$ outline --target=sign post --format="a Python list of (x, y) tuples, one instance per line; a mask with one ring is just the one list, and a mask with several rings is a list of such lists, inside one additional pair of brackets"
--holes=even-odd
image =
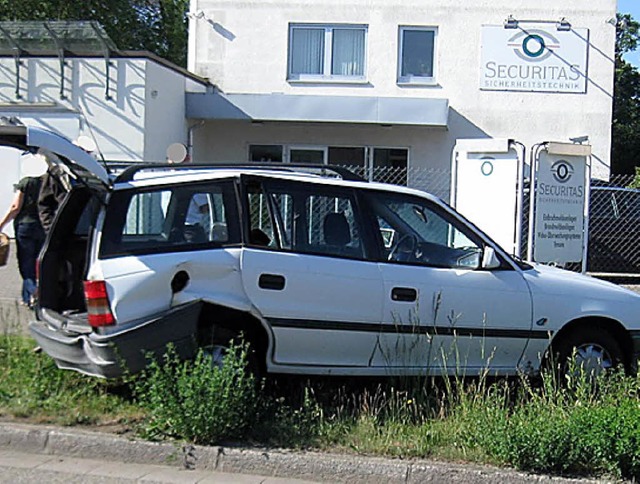
[(537, 152), (534, 175), (532, 182), (534, 189), (531, 209), (533, 225), (529, 233), (529, 258), (537, 262), (552, 263), (563, 266), (567, 263), (582, 263), (583, 273), (586, 269), (586, 260), (585, 256), (587, 236), (588, 194), (588, 180), (590, 173), (588, 161), (592, 146), (563, 143), (544, 143)]

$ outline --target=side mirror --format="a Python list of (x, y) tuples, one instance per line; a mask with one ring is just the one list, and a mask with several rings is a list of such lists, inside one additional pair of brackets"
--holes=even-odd
[(495, 252), (495, 250), (491, 247), (488, 246), (484, 248), (481, 267), (482, 269), (486, 269), (488, 270), (498, 268), (501, 264), (499, 259)]

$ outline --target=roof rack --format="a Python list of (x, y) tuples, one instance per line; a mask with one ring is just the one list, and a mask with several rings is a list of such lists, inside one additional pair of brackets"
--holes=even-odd
[(344, 180), (351, 181), (361, 181), (366, 182), (367, 180), (345, 167), (339, 166), (311, 164), (292, 164), (288, 163), (284, 164), (264, 163), (238, 164), (200, 164), (196, 163), (182, 164), (160, 163), (137, 163), (127, 167), (115, 178), (115, 182), (126, 182), (133, 181), (135, 175), (141, 171), (150, 170), (167, 169), (183, 171), (183, 170), (220, 169), (235, 169), (268, 170), (297, 173), (308, 173), (317, 174), (321, 176), (327, 176), (331, 173)]

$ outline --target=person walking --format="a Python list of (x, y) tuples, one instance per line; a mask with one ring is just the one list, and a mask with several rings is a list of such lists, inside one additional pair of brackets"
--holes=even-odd
[(39, 219), (37, 202), (42, 182), (42, 176), (28, 176), (23, 178), (14, 186), (16, 191), (14, 198), (7, 212), (0, 221), (0, 233), (7, 224), (13, 220), (16, 239), (18, 266), (20, 274), (23, 280), (21, 299), (22, 304), (32, 307), (35, 301), (36, 287), (36, 261), (45, 239), (45, 235)]

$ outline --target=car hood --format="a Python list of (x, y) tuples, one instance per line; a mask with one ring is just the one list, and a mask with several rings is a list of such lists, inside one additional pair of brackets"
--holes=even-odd
[(576, 290), (589, 292), (594, 291), (594, 296), (607, 298), (610, 297), (626, 297), (631, 296), (640, 299), (640, 295), (630, 290), (607, 281), (590, 276), (554, 267), (541, 264), (533, 264), (533, 269), (524, 272), (525, 278), (529, 281), (535, 284), (544, 283), (546, 290), (559, 291), (564, 294), (573, 294)]
[(551, 326), (560, 326), (569, 321), (577, 318), (594, 316), (611, 318), (623, 323), (626, 327), (635, 329), (640, 328), (640, 294), (614, 284), (588, 276), (544, 265), (535, 264), (532, 269), (523, 272), (524, 277), (530, 287), (534, 310), (534, 321), (545, 318), (553, 319)]

